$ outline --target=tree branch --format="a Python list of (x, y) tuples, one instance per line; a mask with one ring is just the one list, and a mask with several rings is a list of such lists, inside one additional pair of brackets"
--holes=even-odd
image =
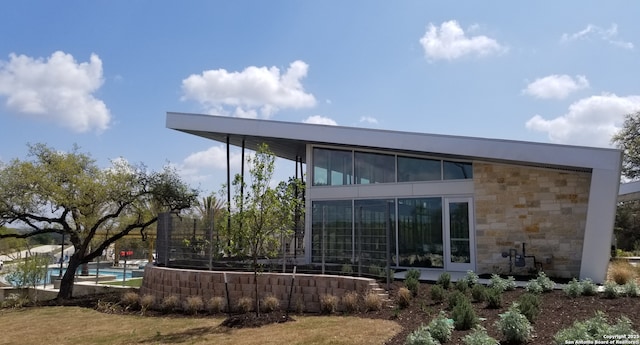
[(16, 238), (23, 239), (31, 237), (37, 235), (49, 233), (54, 233), (63, 234), (66, 232), (62, 229), (39, 229), (37, 230), (24, 233), (8, 233), (0, 234), (0, 239), (7, 238)]

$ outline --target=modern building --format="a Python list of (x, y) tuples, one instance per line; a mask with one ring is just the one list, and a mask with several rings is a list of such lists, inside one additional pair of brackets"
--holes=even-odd
[(328, 263), (383, 262), (388, 259), (394, 268), (421, 268), (426, 270), (461, 271), (473, 270), (477, 273), (515, 273), (540, 266), (549, 276), (589, 278), (602, 283), (606, 276), (620, 180), (622, 154), (620, 150), (528, 142), (332, 126), (168, 112), (165, 124), (169, 128), (231, 145), (253, 149), (264, 141), (278, 157), (306, 164), (305, 260), (309, 263)]

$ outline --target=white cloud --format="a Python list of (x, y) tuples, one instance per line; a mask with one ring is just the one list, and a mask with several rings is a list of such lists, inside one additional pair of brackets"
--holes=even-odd
[(359, 121), (359, 122), (363, 123), (376, 124), (378, 123), (378, 120), (372, 117), (366, 116), (362, 116)]
[(619, 130), (624, 120), (624, 115), (640, 110), (640, 95), (635, 95), (624, 97), (620, 97), (613, 94), (603, 94), (582, 99), (570, 105), (566, 113), (551, 120), (547, 120), (537, 114), (526, 122), (526, 127), (531, 130), (543, 132), (547, 132), (550, 141), (558, 143), (606, 147), (610, 147), (612, 135)]
[[(217, 146), (213, 146), (206, 150), (193, 153), (183, 160), (183, 164), (184, 168), (191, 169), (200, 169), (204, 168), (209, 169), (226, 170), (226, 164), (227, 160), (226, 155), (226, 145), (219, 145)], [(237, 152), (230, 152), (230, 162), (232, 167), (240, 167), (241, 159), (241, 154)]]
[(527, 86), (523, 91), (523, 93), (528, 94), (537, 98), (546, 99), (564, 99), (571, 93), (589, 87), (589, 83), (586, 77), (582, 75), (577, 75), (575, 79), (567, 75), (550, 75), (545, 77), (536, 79), (535, 81), (527, 85)]
[[(217, 145), (209, 148), (203, 151), (194, 152), (185, 158), (182, 163), (173, 165), (183, 178), (187, 181), (194, 183), (205, 181), (211, 178), (217, 172), (221, 171), (225, 172), (227, 168), (226, 145)], [(233, 148), (230, 152), (230, 163), (232, 174), (240, 171), (242, 155), (237, 149)], [(252, 151), (245, 151), (245, 159), (254, 152)]]
[(277, 67), (262, 67), (250, 66), (239, 72), (229, 72), (225, 69), (207, 70), (199, 74), (193, 74), (182, 81), (183, 100), (195, 100), (212, 112), (224, 115), (232, 115), (240, 117), (257, 117), (268, 118), (281, 109), (288, 108), (306, 108), (315, 106), (316, 102), (315, 98), (311, 93), (306, 93), (300, 81), (307, 75), (308, 66), (305, 62), (297, 60), (291, 63), (288, 69), (282, 75)]
[(6, 96), (6, 107), (17, 113), (51, 121), (78, 132), (84, 132), (94, 130), (100, 132), (107, 129), (111, 120), (111, 114), (104, 102), (94, 97), (93, 93), (97, 91), (103, 83), (102, 61), (97, 55), (92, 54), (89, 62), (77, 63), (72, 55), (57, 50), (47, 60), (40, 58), (35, 59), (30, 56), (10, 54), (9, 61), (0, 61), (0, 96)]
[(630, 42), (617, 39), (618, 33), (617, 24), (613, 23), (609, 29), (605, 29), (595, 25), (588, 24), (586, 28), (573, 34), (564, 33), (561, 37), (561, 42), (565, 42), (577, 40), (594, 39), (600, 39), (612, 45), (626, 49), (634, 49), (634, 43)]
[[(486, 36), (481, 35), (470, 37), (466, 36), (464, 31), (454, 19), (441, 24), (439, 28), (430, 23), (425, 34), (420, 40), (426, 55), (429, 60), (436, 60), (440, 59), (453, 60), (468, 55), (485, 56), (500, 53), (506, 51), (506, 48), (501, 45), (495, 40)], [(479, 28), (473, 24), (470, 30), (475, 32)]]
[(330, 125), (335, 126), (337, 125), (337, 122), (330, 118), (318, 115), (314, 115), (307, 118), (307, 119), (303, 120), (303, 123), (314, 124)]

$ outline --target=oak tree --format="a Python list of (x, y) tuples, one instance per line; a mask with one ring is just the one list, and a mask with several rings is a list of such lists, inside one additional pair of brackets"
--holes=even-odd
[(640, 176), (640, 111), (631, 114), (627, 114), (622, 128), (613, 136), (612, 141), (616, 146), (624, 152), (623, 164), (622, 169), (622, 174), (626, 177), (632, 180), (637, 180)]
[(173, 170), (166, 168), (159, 172), (148, 171), (144, 165), (133, 165), (121, 160), (114, 160), (110, 168), (100, 169), (89, 154), (79, 152), (79, 148), (75, 145), (70, 152), (61, 152), (42, 144), (29, 145), (29, 158), (24, 160), (16, 159), (0, 167), (0, 225), (11, 224), (27, 229), (18, 233), (1, 233), (0, 238), (26, 238), (40, 234), (55, 233), (63, 235), (68, 238), (75, 251), (69, 259), (68, 267), (61, 281), (58, 299), (72, 298), (75, 271), (82, 265), (101, 255), (108, 246), (133, 231), (140, 231), (144, 239), (146, 229), (156, 222), (158, 212), (176, 212), (191, 207), (198, 193), (186, 185)]

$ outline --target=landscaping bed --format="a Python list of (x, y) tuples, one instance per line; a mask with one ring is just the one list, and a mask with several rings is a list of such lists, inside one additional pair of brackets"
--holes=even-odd
[[(427, 325), (438, 317), (456, 325), (459, 319), (451, 307), (455, 301), (451, 296), (461, 294), (477, 317), (478, 324), (486, 329), (486, 333), (503, 344), (516, 344), (507, 340), (496, 324), (515, 302), (523, 303), (523, 297), (531, 298), (537, 295), (538, 314), (530, 317), (532, 329), (525, 344), (554, 344), (554, 337), (559, 331), (571, 327), (575, 321), (582, 321), (593, 318), (599, 313), (607, 318), (609, 325), (624, 317), (630, 321), (632, 331), (640, 332), (640, 291), (639, 285), (640, 269), (627, 265), (612, 264), (609, 271), (609, 282), (595, 292), (596, 286), (589, 281), (571, 282), (562, 290), (549, 288), (553, 283), (543, 274), (537, 278), (541, 292), (543, 286), (546, 291), (533, 294), (526, 289), (533, 291), (531, 282), (527, 288), (515, 288), (515, 282), (496, 276), (491, 278), (494, 289), (493, 297), (499, 296), (499, 302), (490, 307), (489, 299), (477, 300), (474, 289), (489, 292), (488, 288), (471, 282), (473, 273), (469, 272), (465, 278), (468, 284), (448, 282), (428, 283), (396, 281), (391, 284), (389, 294), (391, 301), (382, 307), (374, 299), (373, 303), (364, 296), (358, 295), (350, 302), (344, 297), (339, 301), (334, 296), (332, 308), (322, 308), (326, 315), (339, 317), (345, 315), (371, 319), (392, 320), (402, 328), (384, 344), (393, 345), (404, 344), (411, 333)], [(168, 316), (179, 318), (188, 317), (227, 316), (221, 300), (216, 308), (212, 308), (211, 301), (203, 301), (199, 298), (173, 301), (173, 307), (167, 307), (167, 300), (149, 302), (149, 308), (142, 308), (144, 297), (130, 291), (124, 294), (120, 292), (75, 298), (71, 300), (43, 302), (47, 305), (72, 305), (95, 309), (104, 313), (145, 315), (149, 317)], [(260, 327), (266, 324), (288, 322), (295, 322), (297, 316), (311, 316), (319, 314), (309, 314), (298, 311), (285, 314), (277, 305), (284, 306), (284, 301), (274, 300), (270, 313), (240, 312), (234, 304), (234, 312), (221, 325), (230, 328), (241, 328)], [(463, 338), (473, 332), (469, 329), (459, 330), (454, 329), (449, 339), (441, 344), (464, 344)], [(577, 287), (580, 292), (571, 294), (567, 287)], [(133, 298), (132, 302), (125, 301), (126, 294)], [(621, 285), (626, 282), (636, 282), (636, 285)], [(639, 344), (640, 340), (636, 338), (629, 342)], [(501, 287), (501, 293), (496, 293), (496, 286)], [(416, 292), (414, 296), (408, 288)], [(403, 295), (405, 303), (400, 303)], [(250, 302), (245, 310), (252, 306)], [(571, 339), (575, 341), (587, 339)], [(440, 298), (435, 297), (439, 292)]]
[[(630, 319), (636, 331), (640, 330), (640, 298), (635, 297), (621, 297), (613, 299), (604, 298), (601, 294), (594, 296), (582, 296), (575, 298), (570, 298), (561, 289), (539, 295), (541, 302), (540, 313), (533, 323), (533, 336), (527, 344), (553, 344), (553, 336), (562, 329), (569, 327), (577, 320), (583, 320), (593, 317), (598, 310), (605, 313), (611, 322), (622, 316)], [(450, 315), (446, 310), (447, 301), (440, 303), (434, 303), (430, 296), (430, 291), (435, 284), (420, 284), (418, 296), (414, 297), (408, 307), (404, 309), (388, 309), (375, 313), (362, 314), (363, 317), (377, 317), (395, 319), (402, 327), (402, 331), (385, 344), (398, 345), (404, 344), (407, 337), (411, 332), (419, 328), (422, 324), (427, 325), (442, 309)], [(473, 308), (479, 318), (485, 318), (480, 323), (491, 337), (501, 340), (502, 336), (495, 325), (500, 313), (505, 313), (510, 305), (526, 292), (523, 288), (519, 288), (515, 290), (502, 292), (502, 305), (501, 309), (490, 309), (486, 307), (486, 302), (472, 303)], [(462, 344), (462, 338), (472, 332), (453, 330), (451, 340), (445, 344)], [(392, 287), (391, 295), (395, 296), (399, 288), (405, 285), (401, 282), (395, 282)], [(451, 293), (455, 289), (451, 288), (446, 293)]]

